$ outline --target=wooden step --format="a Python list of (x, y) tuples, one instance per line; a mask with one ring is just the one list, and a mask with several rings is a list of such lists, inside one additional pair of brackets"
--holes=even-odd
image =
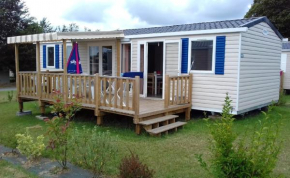
[(176, 115), (168, 115), (166, 116), (160, 117), (153, 119), (148, 120), (140, 122), (138, 124), (147, 126), (150, 125), (166, 121), (172, 119), (179, 117)]
[(147, 132), (153, 135), (160, 134), (160, 133), (165, 132), (172, 129), (180, 127), (186, 124), (186, 122), (174, 122), (176, 123), (169, 124), (164, 126), (149, 130)]

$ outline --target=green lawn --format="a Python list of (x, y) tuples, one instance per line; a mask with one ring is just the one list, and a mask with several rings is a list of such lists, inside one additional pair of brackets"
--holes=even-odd
[[(204, 121), (197, 118), (197, 114), (193, 114), (192, 119), (184, 128), (176, 133), (164, 137), (158, 138), (150, 137), (145, 134), (138, 136), (134, 134), (133, 125), (130, 120), (122, 119), (110, 118), (105, 118), (105, 126), (98, 128), (103, 131), (109, 130), (113, 136), (118, 136), (118, 152), (116, 160), (110, 162), (106, 169), (106, 174), (111, 176), (119, 174), (117, 168), (122, 157), (129, 154), (129, 150), (136, 152), (142, 161), (149, 165), (149, 167), (155, 170), (155, 177), (209, 177), (205, 171), (200, 167), (195, 159), (194, 154), (204, 154), (207, 160), (209, 157), (208, 140), (209, 136), (208, 129)], [(45, 132), (45, 123), (35, 118), (40, 112), (36, 102), (24, 103), (24, 109), (28, 109), (33, 111), (33, 116), (16, 117), (15, 114), (18, 109), (18, 104), (14, 101), (10, 103), (4, 101), (6, 97), (6, 92), (0, 92), (0, 139), (0, 143), (8, 146), (14, 138), (13, 134), (25, 131), (25, 127), (29, 127), (37, 125), (43, 126), (43, 129), (35, 129), (33, 133), (36, 135)], [(282, 174), (286, 177), (290, 175), (290, 119), (290, 105), (275, 107), (274, 112), (282, 114), (285, 119), (283, 124), (282, 137), (284, 141), (284, 146), (280, 156), (278, 164), (274, 172), (274, 177), (278, 176)], [(259, 119), (263, 118), (261, 114), (255, 112), (243, 118), (238, 118), (235, 122), (235, 130), (241, 134), (253, 131), (255, 124), (257, 124)], [(84, 118), (75, 122), (75, 127), (80, 127), (84, 125), (88, 127), (93, 127), (96, 121), (88, 118)], [(290, 96), (286, 96), (288, 102), (290, 103)], [(49, 157), (49, 153), (46, 151), (45, 156)], [(128, 124), (122, 124), (123, 120)], [(114, 122), (110, 122), (107, 120), (114, 120)]]
[(3, 178), (31, 178), (36, 177), (36, 176), (32, 174), (27, 172), (27, 171), (20, 167), (12, 165), (9, 163), (3, 160), (0, 160), (0, 177)]

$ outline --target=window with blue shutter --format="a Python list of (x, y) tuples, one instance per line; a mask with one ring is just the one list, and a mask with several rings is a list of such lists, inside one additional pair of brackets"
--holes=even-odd
[(55, 68), (58, 69), (59, 69), (59, 45), (55, 45)]
[(216, 39), (216, 53), (215, 70), (215, 74), (223, 75), (224, 73), (225, 56), (225, 49), (226, 37), (224, 36), (217, 36)]
[(46, 45), (43, 45), (43, 68), (46, 68)]
[(181, 73), (188, 73), (188, 53), (189, 39), (187, 38), (182, 38), (182, 48), (181, 63)]

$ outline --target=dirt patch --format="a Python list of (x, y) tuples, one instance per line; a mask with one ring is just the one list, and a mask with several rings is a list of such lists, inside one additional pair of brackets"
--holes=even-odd
[(7, 152), (3, 153), (3, 156), (8, 157), (18, 157), (19, 155), (19, 153), (17, 152)]

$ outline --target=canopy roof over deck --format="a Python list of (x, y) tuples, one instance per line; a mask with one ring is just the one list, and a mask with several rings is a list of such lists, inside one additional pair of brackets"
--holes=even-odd
[(10, 37), (7, 38), (7, 43), (10, 44), (28, 43), (43, 42), (55, 41), (68, 40), (74, 39), (75, 40), (80, 40), (99, 39), (113, 39), (121, 38), (125, 37), (123, 31), (118, 30), (116, 31), (108, 31), (88, 32), (62, 32), (46, 33), (38, 34), (26, 35)]

